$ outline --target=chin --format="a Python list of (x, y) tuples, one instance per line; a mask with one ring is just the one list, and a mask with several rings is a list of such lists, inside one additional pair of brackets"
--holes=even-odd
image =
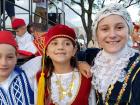
[(111, 48), (105, 51), (109, 52), (107, 53), (113, 53), (111, 54), (116, 53), (117, 53), (122, 50), (120, 49), (122, 48)]

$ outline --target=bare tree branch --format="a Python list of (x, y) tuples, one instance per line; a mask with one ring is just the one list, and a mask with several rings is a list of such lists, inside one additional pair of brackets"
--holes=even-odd
[(76, 0), (71, 0), (72, 2), (78, 5), (80, 5), (80, 3), (75, 1)]
[(118, 3), (122, 2), (124, 0), (119, 0)]
[(131, 0), (128, 5), (128, 6), (125, 7), (127, 8), (131, 6), (139, 3), (140, 1), (140, 0), (137, 1), (135, 0), (137, 2), (131, 3), (134, 1), (132, 0)]
[(105, 0), (103, 0), (101, 7), (103, 8), (104, 6)]
[(79, 16), (81, 16), (78, 12), (73, 9), (70, 5), (64, 2), (64, 4), (68, 7)]
[[(75, 13), (79, 16), (80, 16), (81, 20), (87, 36), (87, 41), (88, 43), (91, 39), (92, 35), (92, 24), (93, 22), (92, 17), (92, 13), (94, 12), (96, 13), (98, 9), (102, 8), (106, 4), (107, 0), (97, 0), (99, 1), (95, 0), (78, 0), (80, 1), (76, 0), (68, 0), (72, 2), (71, 3), (70, 5), (70, 3), (66, 2), (68, 3), (65, 2), (64, 4)], [(129, 6), (135, 5), (139, 3), (140, 3), (140, 0), (117, 0), (119, 4), (120, 3), (121, 3), (127, 7), (125, 8), (131, 7)], [(81, 8), (81, 11), (79, 12), (72, 8), (72, 7), (71, 4), (72, 4), (77, 5)], [(89, 6), (85, 7), (85, 4)]]

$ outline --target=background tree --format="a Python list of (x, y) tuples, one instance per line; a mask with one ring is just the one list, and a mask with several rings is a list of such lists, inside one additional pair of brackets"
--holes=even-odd
[[(139, 6), (140, 0), (63, 0), (65, 5), (68, 7), (74, 12), (81, 18), (82, 24), (86, 33), (87, 41), (87, 43), (91, 40), (92, 36), (92, 25), (93, 21), (92, 16), (99, 10), (105, 6), (105, 4), (109, 3), (110, 2), (117, 2), (123, 4), (125, 8), (126, 7), (127, 8), (133, 5)], [(81, 9), (81, 11), (77, 11), (72, 7), (75, 5), (76, 5), (80, 7)], [(62, 0), (57, 0), (58, 1), (62, 2)], [(52, 0), (54, 1), (56, 1), (54, 0)]]

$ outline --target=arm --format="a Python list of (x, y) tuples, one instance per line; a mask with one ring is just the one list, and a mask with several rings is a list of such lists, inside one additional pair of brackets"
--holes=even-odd
[(92, 74), (90, 70), (91, 66), (85, 61), (78, 61), (78, 69), (82, 75), (83, 75), (87, 78), (89, 78), (93, 75)]
[(36, 74), (41, 68), (41, 61), (42, 57), (41, 56), (37, 56), (39, 57), (36, 57), (28, 61), (19, 67), (23, 68), (21, 69), (24, 70), (28, 78), (29, 82), (31, 84), (31, 88), (33, 86), (34, 88), (34, 83), (36, 79)]
[(88, 78), (91, 77), (91, 73), (90, 70), (91, 66), (93, 63), (93, 61), (97, 54), (100, 50), (96, 48), (89, 48), (85, 51), (81, 51), (77, 52), (77, 54), (76, 55), (79, 62), (78, 63), (78, 68), (79, 70), (82, 74), (83, 75)]

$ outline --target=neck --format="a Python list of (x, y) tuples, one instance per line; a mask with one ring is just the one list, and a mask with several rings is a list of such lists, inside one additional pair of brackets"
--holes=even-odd
[(60, 74), (67, 73), (72, 71), (72, 68), (70, 64), (56, 64), (58, 65), (54, 64), (54, 72)]
[(111, 54), (113, 53), (109, 53), (104, 50), (103, 49), (103, 53), (102, 51), (103, 55), (107, 57), (108, 58), (113, 59), (111, 60), (116, 60), (120, 58), (120, 56), (126, 52), (127, 51), (129, 50), (127, 50), (128, 48), (127, 44), (126, 46), (119, 51), (120, 52), (115, 53)]
[(8, 77), (0, 77), (0, 83), (5, 81)]

